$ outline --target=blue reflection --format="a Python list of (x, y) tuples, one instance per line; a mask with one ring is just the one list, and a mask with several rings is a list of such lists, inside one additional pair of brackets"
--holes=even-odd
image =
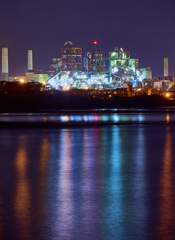
[(71, 120), (69, 121), (75, 121), (75, 119), (73, 115), (71, 115), (69, 119)]
[(144, 134), (143, 127), (139, 126), (137, 132), (136, 138), (137, 146), (133, 140), (132, 151), (132, 155), (134, 170), (135, 172), (133, 182), (133, 198), (134, 196), (133, 203), (134, 201), (133, 208), (133, 212), (135, 220), (133, 228), (134, 228), (138, 229), (139, 235), (143, 237), (146, 237), (146, 231), (147, 233), (146, 224), (147, 214), (148, 210), (146, 204), (147, 201), (146, 196), (147, 191), (146, 187), (145, 170), (145, 160), (146, 156), (145, 147), (145, 139)]
[[(159, 126), (118, 125), (106, 127), (90, 127), (35, 129), (1, 129), (0, 140), (1, 157), (0, 172), (0, 239), (25, 239), (81, 240), (98, 239), (102, 240), (125, 239), (143, 240), (150, 239), (174, 239), (174, 204), (175, 200), (174, 181), (174, 170), (175, 166), (173, 162), (175, 137), (173, 133), (175, 129), (173, 124), (167, 129), (165, 125)], [(117, 120), (120, 115), (112, 114), (109, 120), (115, 116)], [(99, 117), (92, 115), (92, 119), (98, 121)], [(126, 120), (124, 115), (122, 121)]]
[(61, 122), (65, 122), (65, 116), (60, 116), (60, 120)]
[[(118, 126), (114, 126), (113, 128), (103, 132), (103, 139), (104, 143), (108, 142), (108, 146), (106, 146), (109, 151), (103, 152), (105, 160), (104, 165), (105, 168), (104, 171), (107, 171), (108, 175), (104, 175), (105, 179), (102, 181), (105, 181), (105, 197), (103, 201), (103, 207), (104, 205), (102, 216), (103, 216), (102, 221), (103, 227), (102, 234), (105, 238), (114, 239), (116, 235), (118, 239), (122, 239), (123, 233), (123, 216), (124, 218), (122, 207), (123, 198), (122, 187), (123, 183), (122, 182), (122, 175), (121, 170), (122, 163), (121, 144), (122, 144), (120, 136), (120, 130)], [(110, 150), (109, 148), (110, 145)]]
[(83, 116), (83, 121), (87, 122), (88, 120), (88, 116), (84, 115)]
[(113, 116), (111, 117), (114, 122), (118, 122), (119, 120), (119, 116), (117, 114), (113, 114), (115, 115), (111, 115)]
[(138, 117), (139, 121), (142, 122), (143, 122), (144, 118), (145, 117), (141, 114), (139, 114)]
[(75, 117), (75, 121), (78, 122), (82, 121), (81, 120), (81, 116), (76, 115)]

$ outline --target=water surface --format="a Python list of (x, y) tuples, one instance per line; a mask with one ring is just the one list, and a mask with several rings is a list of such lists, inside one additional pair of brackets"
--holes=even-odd
[(97, 127), (53, 128), (47, 129), (43, 128), (17, 129), (0, 129), (0, 136), (0, 239), (27, 240), (59, 239), (64, 240), (86, 240), (95, 239), (102, 240), (125, 239), (129, 240), (152, 239), (175, 239), (175, 190), (174, 186), (175, 178), (175, 125), (122, 125), (120, 126)]

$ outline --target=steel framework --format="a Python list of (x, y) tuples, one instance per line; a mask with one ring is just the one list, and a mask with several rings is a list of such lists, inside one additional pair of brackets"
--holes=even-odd
[(116, 47), (114, 51), (113, 52), (109, 52), (109, 58), (111, 62), (111, 66), (113, 67), (114, 66), (121, 66), (119, 67), (126, 66), (124, 67), (129, 66), (130, 62), (129, 63), (130, 59), (130, 52), (122, 50), (124, 49), (122, 48)]
[(85, 53), (85, 63), (84, 61), (85, 68), (85, 72), (102, 73), (106, 72), (105, 71), (105, 52), (99, 51), (90, 51)]
[(82, 71), (82, 48), (73, 46), (73, 43), (69, 41), (66, 41), (64, 45), (61, 50), (62, 70), (63, 71), (71, 71), (69, 72), (76, 71)]

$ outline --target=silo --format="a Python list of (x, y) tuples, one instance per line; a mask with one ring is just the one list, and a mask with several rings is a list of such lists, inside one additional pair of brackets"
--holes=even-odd
[(28, 50), (28, 71), (34, 70), (33, 69), (33, 55), (32, 50)]
[(166, 56), (164, 59), (164, 76), (166, 76), (164, 77), (169, 76), (168, 63), (168, 59)]
[(8, 64), (8, 48), (6, 47), (2, 47), (2, 80), (4, 81), (8, 81), (9, 79)]

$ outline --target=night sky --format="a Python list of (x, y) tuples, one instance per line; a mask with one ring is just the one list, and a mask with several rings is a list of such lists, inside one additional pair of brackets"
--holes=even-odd
[(173, 0), (114, 0), (17, 0), (0, 0), (0, 46), (8, 46), (9, 50), (9, 70), (10, 76), (25, 74), (27, 70), (27, 49), (33, 49), (34, 69), (42, 69), (44, 73), (49, 67), (49, 62), (52, 57), (61, 57), (61, 48), (67, 40), (72, 41), (74, 45), (82, 47), (84, 56), (84, 52), (94, 49), (93, 43), (94, 39), (98, 41), (97, 49), (105, 51), (107, 57), (109, 51), (113, 51), (116, 46), (123, 48), (131, 53), (131, 58), (139, 58), (140, 62), (140, 67), (151, 67), (153, 72), (153, 76), (163, 76), (163, 59), (166, 55), (169, 59), (169, 74), (175, 76), (175, 1)]

